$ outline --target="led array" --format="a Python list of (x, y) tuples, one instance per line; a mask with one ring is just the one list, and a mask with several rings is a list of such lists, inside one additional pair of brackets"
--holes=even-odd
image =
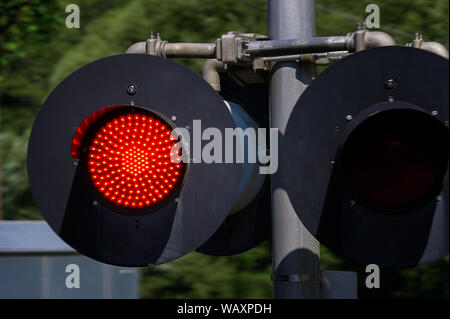
[(129, 114), (115, 117), (102, 126), (94, 135), (88, 148), (88, 165), (89, 175), (96, 189), (108, 200), (116, 205), (128, 208), (142, 208), (152, 206), (168, 197), (182, 180), (183, 170), (179, 157), (181, 150), (176, 151), (172, 150), (174, 145), (178, 142), (175, 138), (171, 137), (171, 127), (158, 118), (141, 114)]

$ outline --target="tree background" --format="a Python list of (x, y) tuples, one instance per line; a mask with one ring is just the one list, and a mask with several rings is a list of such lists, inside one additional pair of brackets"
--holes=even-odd
[[(266, 0), (131, 0), (123, 1), (79, 0), (75, 2), (80, 7), (81, 25), (80, 29), (66, 29), (65, 24), (66, 15), (65, 7), (74, 1), (58, 0), (0, 0), (0, 188), (0, 218), (9, 219), (42, 219), (31, 196), (26, 170), (27, 141), (35, 114), (46, 97), (62, 79), (83, 65), (103, 57), (123, 53), (132, 43), (146, 40), (151, 30), (160, 32), (163, 38), (172, 42), (209, 42), (230, 30), (262, 33), (267, 34)], [(271, 298), (271, 258), (270, 243), (266, 242), (252, 250), (239, 255), (227, 257), (211, 257), (194, 252), (172, 263), (143, 269), (141, 279), (141, 298)], [(321, 251), (321, 269), (358, 271), (359, 298), (449, 298), (449, 258), (415, 269), (399, 270), (381, 270), (381, 289), (369, 290), (364, 287), (364, 268), (338, 257), (322, 246)], [(449, 7), (448, 0), (376, 0), (381, 10), (381, 29), (391, 34), (399, 44), (410, 43), (415, 32), (421, 32), (426, 40), (441, 42), (448, 47)], [(357, 22), (365, 20), (365, 6), (375, 1), (341, 0), (316, 0), (317, 35), (339, 35), (354, 31)], [(199, 72), (204, 61), (180, 59), (178, 61)]]

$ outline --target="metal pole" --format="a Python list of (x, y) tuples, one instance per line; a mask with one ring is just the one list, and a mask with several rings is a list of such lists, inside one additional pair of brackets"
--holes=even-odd
[[(283, 168), (281, 166), (272, 177), (272, 231), (274, 298), (320, 298), (320, 289), (319, 244), (301, 223), (289, 200), (281, 178)], [(271, 76), (270, 91), (271, 127), (279, 129), (279, 144), (283, 144), (283, 137), (288, 119), (298, 99), (311, 80), (314, 73), (314, 66), (309, 64), (300, 64), (293, 62), (280, 62), (275, 66)], [(268, 0), (269, 36), (271, 40), (296, 39), (307, 39), (314, 36), (315, 28), (315, 0)]]

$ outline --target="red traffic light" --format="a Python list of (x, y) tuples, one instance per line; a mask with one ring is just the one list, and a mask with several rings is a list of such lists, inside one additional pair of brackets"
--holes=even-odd
[(112, 114), (108, 114), (107, 118), (94, 125), (83, 143), (86, 150), (85, 156), (90, 184), (100, 193), (102, 198), (115, 205), (133, 209), (138, 208), (147, 208), (163, 201), (176, 191), (182, 183), (186, 164), (177, 159), (172, 149), (179, 142), (171, 136), (172, 128), (166, 121), (152, 113), (147, 111), (126, 108), (125, 111), (120, 110)]
[[(109, 57), (90, 63), (67, 77), (49, 96), (36, 117), (28, 144), (28, 173), (33, 196), (44, 217), (55, 232), (72, 247), (84, 255), (102, 262), (125, 266), (142, 266), (165, 263), (180, 257), (198, 248), (210, 238), (224, 222), (234, 203), (241, 176), (241, 164), (177, 162), (177, 157), (190, 155), (187, 141), (171, 150), (178, 141), (170, 138), (173, 129), (193, 131), (193, 121), (200, 120), (204, 127), (215, 127), (223, 134), (226, 128), (236, 127), (233, 117), (220, 96), (198, 74), (175, 62), (147, 55), (130, 54)], [(173, 162), (171, 152), (178, 152)], [(130, 95), (130, 87), (135, 89)]]

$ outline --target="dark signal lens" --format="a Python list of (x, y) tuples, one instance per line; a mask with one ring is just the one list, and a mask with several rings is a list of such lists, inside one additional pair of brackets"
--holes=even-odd
[(127, 208), (146, 208), (161, 202), (174, 192), (183, 180), (184, 170), (184, 164), (180, 161), (181, 149), (175, 152), (173, 148), (178, 141), (171, 136), (172, 128), (160, 118), (149, 112), (144, 113), (123, 114), (111, 117), (93, 134), (87, 146), (87, 164), (89, 177), (96, 190), (107, 200), (113, 204)]
[(346, 141), (342, 150), (342, 159), (344, 174), (351, 189), (358, 199), (383, 208), (394, 209), (410, 207), (432, 196), (437, 195), (446, 175), (449, 157), (448, 158), (449, 136), (448, 130), (442, 123), (425, 113), (408, 109), (396, 109), (377, 113), (368, 118), (355, 128)]

